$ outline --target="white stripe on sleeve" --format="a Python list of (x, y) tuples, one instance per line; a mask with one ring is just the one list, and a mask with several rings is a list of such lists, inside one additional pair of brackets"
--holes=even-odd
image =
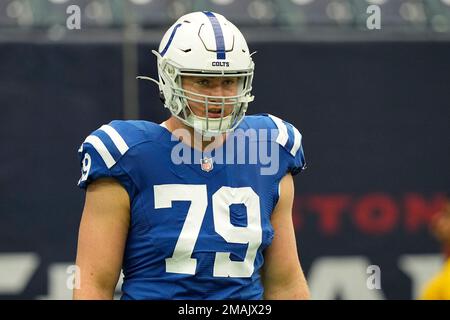
[(288, 140), (288, 134), (286, 125), (285, 125), (281, 119), (275, 116), (269, 114), (269, 117), (273, 120), (277, 127), (279, 131), (279, 133), (277, 137), (276, 142), (285, 147), (286, 144)]
[(299, 131), (293, 126), (292, 126), (294, 133), (294, 142), (293, 146), (290, 151), (291, 154), (295, 157), (296, 154), (301, 145), (301, 137), (302, 137)]
[(126, 153), (129, 148), (125, 141), (115, 129), (109, 125), (104, 125), (99, 129), (105, 132), (110, 138), (122, 155)]
[(88, 143), (92, 145), (101, 157), (105, 163), (108, 169), (112, 167), (116, 162), (102, 141), (96, 136), (90, 135), (85, 139), (84, 143)]

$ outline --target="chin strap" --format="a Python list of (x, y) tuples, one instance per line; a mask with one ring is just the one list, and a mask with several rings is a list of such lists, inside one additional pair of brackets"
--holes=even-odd
[[(194, 129), (203, 133), (208, 133), (209, 130), (212, 135), (224, 133), (230, 126), (231, 121), (232, 117), (231, 115), (226, 116), (221, 119), (215, 119), (209, 118), (208, 121), (209, 128), (206, 130), (206, 118), (199, 117), (190, 113), (186, 119)], [(219, 131), (219, 127), (220, 123), (222, 128), (226, 128), (226, 129)]]

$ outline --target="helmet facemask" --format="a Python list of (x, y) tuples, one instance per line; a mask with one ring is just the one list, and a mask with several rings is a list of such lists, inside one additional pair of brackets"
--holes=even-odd
[[(234, 130), (237, 127), (244, 116), (249, 102), (253, 101), (254, 97), (251, 95), (253, 74), (253, 70), (245, 70), (229, 72), (218, 71), (218, 72), (181, 69), (174, 64), (155, 53), (160, 61), (158, 65), (160, 82), (163, 86), (162, 91), (165, 98), (165, 106), (171, 110), (172, 114), (185, 124), (192, 127), (204, 135), (212, 135), (224, 133)], [(182, 77), (202, 77), (223, 78), (230, 77), (237, 79), (237, 94), (230, 96), (215, 96), (202, 94), (184, 89), (182, 85)], [(192, 109), (189, 103), (201, 104), (205, 107), (204, 116), (196, 115)], [(215, 110), (220, 109), (220, 116), (212, 118), (209, 115), (211, 109)]]

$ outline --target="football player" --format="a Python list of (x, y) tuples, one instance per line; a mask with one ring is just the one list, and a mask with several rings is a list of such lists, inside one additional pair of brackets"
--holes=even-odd
[[(251, 93), (254, 65), (247, 43), (239, 30), (223, 16), (212, 12), (194, 12), (181, 17), (168, 29), (156, 51), (159, 80), (143, 77), (158, 84), (165, 107), (170, 110), (171, 118), (160, 124), (144, 121), (113, 121), (90, 134), (79, 149), (82, 172), (78, 185), (87, 191), (80, 227), (76, 262), (79, 268), (79, 286), (74, 292), (74, 299), (112, 299), (121, 270), (124, 275), (121, 299), (306, 299), (310, 295), (299, 259), (292, 219), (294, 190), (293, 177), (305, 167), (300, 133), (294, 126), (272, 115), (245, 116), (248, 104), (254, 99)], [(255, 160), (255, 155), (269, 155), (273, 161), (271, 170), (266, 170), (268, 161)]]
[(430, 225), (432, 233), (441, 244), (443, 248), (444, 262), (440, 270), (429, 280), (425, 284), (420, 293), (419, 299), (426, 300), (450, 300), (450, 202), (448, 199), (442, 210), (436, 213), (432, 219)]

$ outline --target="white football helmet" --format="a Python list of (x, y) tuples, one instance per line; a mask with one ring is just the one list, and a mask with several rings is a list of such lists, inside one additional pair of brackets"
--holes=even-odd
[[(177, 20), (168, 30), (163, 37), (159, 47), (159, 52), (152, 51), (157, 57), (159, 81), (146, 77), (137, 78), (154, 81), (158, 84), (165, 107), (169, 109), (172, 114), (184, 123), (192, 127), (204, 135), (213, 135), (233, 131), (244, 117), (249, 102), (253, 101), (254, 97), (251, 93), (254, 70), (254, 64), (245, 39), (237, 27), (220, 14), (205, 11), (186, 14)], [(210, 96), (183, 89), (181, 80), (182, 76), (220, 77), (236, 77), (238, 81), (238, 93), (234, 96)], [(204, 104), (205, 108), (205, 116), (201, 117), (193, 113), (189, 105), (189, 101)], [(208, 117), (208, 106), (213, 106), (216, 111), (221, 108), (220, 117)], [(224, 114), (225, 107), (233, 109), (229, 115)]]

